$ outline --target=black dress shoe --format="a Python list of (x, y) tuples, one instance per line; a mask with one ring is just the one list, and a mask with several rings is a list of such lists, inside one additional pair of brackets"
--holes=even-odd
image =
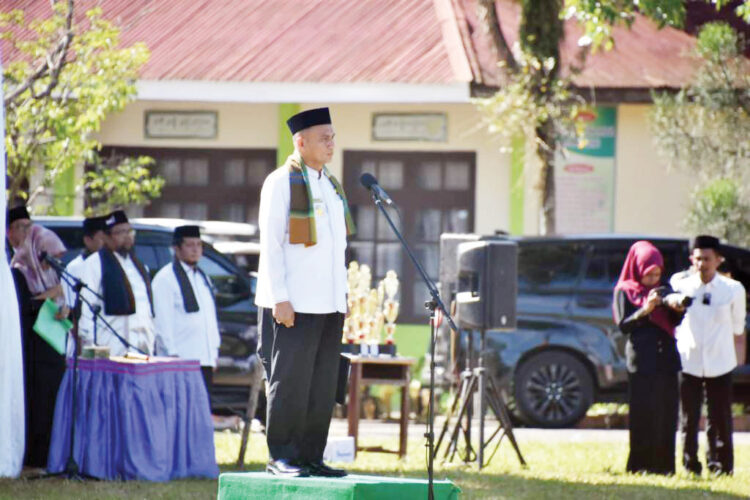
[(269, 460), (266, 469), (269, 472), (275, 475), (289, 477), (306, 477), (310, 475), (306, 468), (291, 463), (285, 459), (279, 459), (277, 460)]
[(316, 476), (327, 477), (343, 477), (347, 475), (347, 472), (343, 469), (339, 469), (333, 468), (325, 464), (321, 460), (321, 462), (310, 463), (306, 464), (306, 469), (309, 471), (310, 475)]

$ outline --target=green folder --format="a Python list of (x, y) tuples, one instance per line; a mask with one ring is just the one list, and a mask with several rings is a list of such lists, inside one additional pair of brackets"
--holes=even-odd
[(73, 326), (71, 321), (67, 319), (59, 320), (55, 320), (55, 315), (59, 309), (55, 302), (49, 299), (46, 299), (40, 310), (33, 328), (51, 347), (61, 355), (65, 354), (66, 339), (67, 333)]

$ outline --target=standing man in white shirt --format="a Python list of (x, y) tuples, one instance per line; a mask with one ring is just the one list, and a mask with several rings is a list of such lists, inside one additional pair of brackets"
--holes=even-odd
[(173, 234), (174, 261), (162, 268), (155, 276), (153, 281), (155, 316), (157, 330), (156, 343), (157, 354), (199, 360), (206, 388), (210, 398), (214, 370), (217, 364), (220, 338), (212, 284), (209, 278), (198, 266), (203, 250), (199, 226), (178, 226)]
[[(66, 302), (70, 310), (74, 311), (76, 296), (76, 292), (74, 287), (74, 283), (71, 278), (81, 279), (83, 272), (85, 260), (89, 256), (99, 251), (104, 245), (105, 216), (95, 217), (85, 218), (82, 225), (83, 232), (83, 236), (82, 240), (84, 247), (80, 254), (68, 263), (65, 270), (70, 276), (63, 278), (63, 286)], [(72, 335), (69, 335), (67, 349), (67, 356), (72, 356), (75, 351), (75, 343), (72, 339)]]
[[(84, 247), (80, 254), (70, 261), (66, 267), (66, 272), (76, 278), (81, 279), (85, 260), (91, 255), (99, 251), (104, 245), (105, 216), (100, 217), (95, 217), (85, 218), (82, 225), (83, 233), (82, 240)], [(76, 293), (71, 283), (65, 282), (64, 290), (67, 304), (72, 311), (75, 303)]]
[(354, 228), (343, 189), (325, 166), (332, 158), (334, 147), (334, 133), (328, 108), (318, 108), (299, 113), (286, 121), (294, 139), (295, 151), (282, 166), (268, 176), (262, 188), (259, 212), (259, 224), (261, 249), (256, 299), (257, 306), (271, 310), (273, 320), (272, 339), (262, 337), (259, 352), (268, 368), (267, 439), (270, 456), (267, 470), (275, 475), (340, 477), (346, 475), (345, 470), (329, 468), (322, 460), (335, 399), (344, 315), (347, 311), (345, 252), (348, 235), (353, 234)]
[(704, 389), (708, 408), (707, 427), (706, 431), (708, 440), (707, 465), (710, 472), (716, 474), (733, 474), (732, 417), (731, 413), (732, 389), (731, 372), (739, 363), (744, 365), (746, 345), (745, 341), (746, 295), (742, 284), (717, 272), (724, 259), (721, 255), (719, 239), (705, 235), (695, 237), (690, 243), (691, 259), (695, 272), (687, 277), (673, 279), (671, 285), (675, 291), (693, 298), (693, 302), (676, 332), (677, 344), (681, 357), (683, 370), (680, 383), (681, 412), (680, 420), (683, 443), (683, 465), (689, 472), (700, 474), (702, 470), (698, 457), (698, 432)]
[[(82, 279), (90, 288), (101, 296), (103, 301), (84, 290), (83, 294), (91, 305), (85, 304), (83, 308), (79, 327), (84, 345), (91, 344), (110, 346), (110, 355), (117, 356), (123, 355), (134, 347), (150, 355), (154, 352), (155, 327), (153, 320), (153, 301), (150, 277), (147, 269), (135, 255), (133, 249), (135, 245), (135, 231), (131, 226), (124, 211), (118, 210), (108, 215), (105, 220), (105, 246), (98, 252), (91, 255), (85, 260)], [(131, 347), (126, 346), (94, 313), (92, 309), (99, 307), (101, 316)]]

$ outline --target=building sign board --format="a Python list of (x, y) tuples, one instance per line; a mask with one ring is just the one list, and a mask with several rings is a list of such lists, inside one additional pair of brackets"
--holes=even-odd
[(218, 129), (218, 115), (216, 111), (145, 111), (144, 135), (148, 138), (188, 138), (213, 139), (217, 137)]
[(377, 141), (414, 141), (447, 142), (447, 116), (443, 113), (423, 113), (419, 114), (407, 113), (374, 113), (372, 127), (372, 140)]

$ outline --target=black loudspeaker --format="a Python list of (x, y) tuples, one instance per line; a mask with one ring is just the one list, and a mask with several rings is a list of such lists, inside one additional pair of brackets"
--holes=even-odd
[(463, 243), (458, 246), (457, 266), (458, 280), (456, 299), (458, 327), (477, 330), (512, 330), (516, 328), (517, 274), (518, 248), (516, 242), (484, 240), (476, 242)]

